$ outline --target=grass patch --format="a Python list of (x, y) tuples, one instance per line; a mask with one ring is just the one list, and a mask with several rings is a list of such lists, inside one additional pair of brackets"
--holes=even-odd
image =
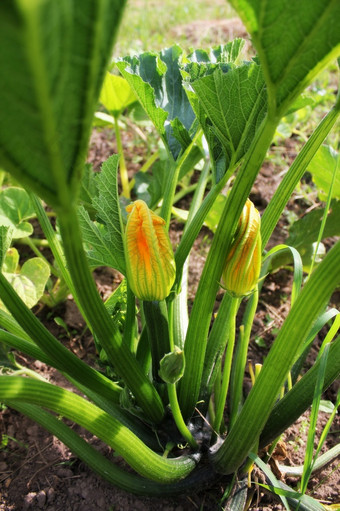
[[(190, 42), (185, 31), (179, 35), (178, 27), (200, 21), (210, 22), (214, 20), (223, 20), (231, 18), (236, 14), (225, 0), (214, 0), (210, 2), (203, 0), (188, 0), (184, 3), (173, 0), (155, 1), (141, 0), (129, 0), (118, 35), (115, 56), (138, 53), (144, 51), (159, 50), (177, 43), (185, 47), (190, 47)], [(224, 42), (223, 34), (217, 22), (216, 27), (212, 26), (210, 31), (202, 36), (208, 36), (208, 40), (204, 42), (208, 45), (212, 43)], [(213, 39), (209, 43), (209, 38)]]

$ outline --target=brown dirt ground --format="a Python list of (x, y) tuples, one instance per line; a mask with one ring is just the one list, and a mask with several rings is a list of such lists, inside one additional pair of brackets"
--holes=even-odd
[[(190, 495), (167, 499), (136, 497), (114, 487), (96, 475), (76, 457), (57, 439), (27, 418), (12, 410), (4, 409), (1, 413), (0, 434), (7, 435), (10, 439), (7, 446), (0, 451), (0, 511), (36, 510), (57, 511), (126, 511), (130, 510), (143, 511), (208, 511), (224, 509), (220, 504), (226, 484), (222, 480), (209, 490)], [(261, 362), (274, 338), (273, 329), (280, 327), (289, 309), (289, 300), (283, 300), (282, 295), (289, 296), (291, 280), (289, 272), (281, 271), (266, 280), (254, 326), (248, 359), (253, 363)], [(62, 328), (56, 325), (46, 309), (39, 311), (39, 315), (56, 336), (80, 357), (92, 364), (95, 356), (95, 349), (89, 332), (84, 329), (84, 322), (70, 296), (67, 301), (53, 310), (53, 316), (63, 317), (72, 334), (68, 337)], [(335, 460), (310, 479), (309, 493), (325, 504), (334, 504), (340, 502), (339, 491), (340, 485), (339, 460)], [(307, 432), (308, 416), (308, 411), (284, 434), (285, 458), (278, 458), (281, 464), (302, 465)], [(274, 192), (280, 180), (277, 169), (268, 161), (263, 167), (254, 187), (251, 198), (259, 209), (263, 210)], [(193, 300), (210, 242), (210, 231), (202, 229), (191, 255), (190, 263), (189, 300)], [(112, 132), (98, 131), (93, 134), (89, 157), (97, 170), (102, 161), (116, 150)], [(281, 503), (254, 484), (254, 495), (249, 511), (282, 511)], [(118, 283), (122, 277), (112, 270), (103, 268), (94, 273), (99, 291), (105, 299)], [(41, 363), (18, 354), (19, 362), (32, 368), (54, 383), (69, 386), (55, 370)], [(77, 426), (73, 427), (101, 452), (118, 464), (123, 464), (106, 445)], [(233, 21), (226, 24), (204, 25), (204, 30), (218, 30), (229, 36), (245, 35), (243, 28)], [(329, 449), (339, 441), (340, 420), (337, 415), (323, 450)], [(144, 148), (140, 146), (129, 153), (127, 158), (130, 176), (139, 168), (140, 163), (136, 163), (136, 155), (143, 158)], [(184, 31), (196, 45), (197, 32), (203, 31), (201, 25), (196, 23), (189, 27), (179, 27), (177, 36)], [(271, 240), (272, 245), (279, 243), (286, 237), (287, 222), (282, 219)], [(288, 165), (295, 155), (296, 142), (289, 140), (282, 156)], [(170, 228), (174, 245), (178, 240), (182, 228), (174, 223)], [(338, 385), (334, 384), (325, 394), (324, 398), (334, 400)], [(317, 429), (319, 434), (327, 420), (327, 414), (320, 413)], [(124, 141), (127, 148), (131, 147), (133, 135), (126, 135)], [(265, 347), (261, 347), (254, 341), (258, 336), (263, 339)], [(245, 390), (250, 388), (250, 376), (245, 381)], [(289, 477), (287, 483), (293, 486), (298, 482)], [(257, 472), (253, 472), (253, 479), (262, 478)], [(291, 207), (296, 210), (297, 206), (292, 200)]]

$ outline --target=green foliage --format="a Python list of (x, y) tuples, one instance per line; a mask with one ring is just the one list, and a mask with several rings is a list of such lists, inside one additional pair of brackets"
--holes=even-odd
[(24, 303), (30, 308), (37, 304), (44, 292), (46, 284), (50, 275), (50, 269), (47, 263), (42, 259), (38, 257), (29, 259), (20, 268), (19, 263), (19, 252), (14, 248), (8, 249), (8, 251), (4, 260), (3, 267), (3, 273), (6, 278), (11, 284)]
[(149, 52), (142, 54), (138, 57), (126, 57), (116, 64), (118, 68), (130, 85), (167, 146), (176, 160), (181, 150), (186, 148), (191, 142), (190, 134), (194, 120), (194, 114), (184, 90), (182, 84), (179, 62), (183, 52), (177, 45), (162, 51), (158, 54)]
[[(241, 213), (282, 117), (300, 112), (309, 102), (299, 94), (339, 51), (340, 9), (337, 0), (307, 2), (232, 0), (247, 27), (259, 54), (251, 62), (242, 62), (242, 41), (238, 40), (209, 50), (196, 50), (187, 55), (177, 45), (157, 53), (147, 51), (137, 57), (125, 57), (116, 64), (158, 132), (167, 151), (145, 180), (136, 175), (135, 190), (154, 208), (161, 204), (159, 217), (145, 206), (143, 216), (131, 224), (135, 253), (129, 254), (123, 244), (124, 229), (117, 180), (119, 160), (123, 195), (128, 201), (131, 189), (122, 157), (111, 155), (98, 174), (84, 164), (89, 133), (101, 89), (103, 103), (114, 116), (118, 149), (122, 148), (117, 118), (132, 99), (120, 78), (109, 74), (103, 90), (102, 83), (124, 2), (113, 0), (85, 0), (81, 5), (75, 1), (17, 0), (0, 4), (0, 63), (5, 78), (0, 82), (0, 164), (55, 209), (58, 233), (50, 224), (39, 199), (31, 193), (32, 208), (25, 191), (13, 187), (3, 191), (0, 200), (0, 255), (3, 271), (0, 275), (0, 295), (7, 312), (0, 311), (0, 342), (55, 367), (79, 389), (81, 395), (32, 378), (0, 375), (0, 400), (34, 418), (70, 446), (74, 452), (109, 481), (131, 491), (156, 495), (184, 493), (227, 473), (241, 479), (254, 459), (269, 478), (273, 489), (284, 501), (309, 506), (312, 500), (279, 485), (253, 451), (273, 440), (314, 402), (313, 429), (322, 392), (340, 373), (340, 338), (335, 336), (339, 321), (337, 312), (325, 311), (331, 294), (339, 284), (340, 243), (334, 245), (302, 286), (302, 262), (296, 248), (275, 247), (263, 261), (263, 276), (276, 253), (288, 253), (295, 263), (290, 312), (279, 331), (250, 393), (243, 397), (243, 381), (249, 341), (263, 277), (249, 299), (237, 330), (235, 319), (241, 300), (224, 295), (215, 318), (215, 307), (220, 281)], [(91, 368), (61, 344), (29, 309), (42, 296), (50, 268), (41, 258), (30, 259), (19, 268), (19, 253), (10, 247), (11, 239), (31, 234), (30, 218), (36, 213), (62, 275), (94, 337), (104, 372)], [(264, 248), (296, 184), (308, 167), (317, 185), (328, 195), (332, 174), (334, 195), (326, 225), (320, 225), (321, 210), (297, 224), (289, 235), (294, 246), (300, 248), (310, 241), (338, 233), (338, 182), (334, 178), (339, 156), (324, 148), (312, 159), (339, 116), (340, 99), (323, 119), (285, 176), (262, 218), (262, 235)], [(189, 183), (193, 168), (203, 159), (190, 208), (183, 216), (185, 228), (176, 251), (177, 281), (164, 301), (136, 301), (130, 282), (125, 280), (104, 305), (90, 272), (97, 266), (108, 266), (125, 274), (127, 256), (133, 255), (144, 268), (133, 277), (144, 282), (153, 276), (165, 254), (161, 247), (169, 246), (167, 235), (177, 191)], [(187, 308), (187, 258), (204, 221), (215, 232), (189, 316)], [(50, 412), (77, 422), (121, 454), (138, 475), (128, 473), (109, 462)], [(298, 381), (298, 374), (317, 333), (335, 316), (317, 361)], [(311, 470), (313, 437), (311, 431), (302, 491)], [(185, 453), (176, 458), (170, 449), (177, 444), (188, 444)], [(208, 411), (216, 433), (204, 425)], [(114, 85), (119, 101), (105, 93)], [(228, 421), (222, 420), (227, 399)], [(151, 251), (149, 231), (154, 232)]]
[[(290, 227), (289, 236), (286, 243), (297, 248), (310, 245), (317, 240), (317, 237), (320, 230), (322, 217), (324, 216), (325, 209), (323, 208), (312, 211), (297, 221)], [(331, 203), (331, 207), (328, 214), (324, 232), (323, 233), (323, 238), (327, 238), (340, 235), (340, 200), (333, 200)]]
[[(240, 161), (247, 151), (266, 113), (266, 92), (261, 67), (255, 62), (235, 66), (231, 59), (238, 60), (241, 45), (228, 45), (222, 49), (220, 53), (214, 55), (217, 64), (206, 63), (205, 59), (201, 59), (199, 62), (185, 67), (189, 90), (188, 95), (194, 110), (202, 126), (209, 145), (212, 149), (211, 155), (216, 167), (216, 181), (220, 180), (227, 169), (232, 168)], [(193, 54), (192, 58), (197, 59), (197, 54)]]
[(33, 233), (33, 226), (27, 221), (36, 215), (27, 193), (24, 189), (15, 187), (9, 187), (2, 190), (0, 194), (0, 225), (9, 227), (12, 238), (15, 239), (23, 238), (29, 236)]
[(335, 179), (332, 192), (332, 198), (340, 199), (340, 157), (338, 152), (329, 146), (323, 145), (316, 154), (308, 167), (308, 171), (312, 173), (312, 178), (318, 189), (318, 195), (321, 200), (325, 201), (332, 182), (333, 174), (335, 171)]
[[(278, 1), (267, 3), (260, 0), (232, 0), (230, 2), (237, 11), (251, 35), (255, 46), (258, 52), (268, 89), (269, 110), (273, 115), (277, 110), (283, 115), (291, 104), (324, 66), (338, 55), (340, 40), (338, 21), (340, 14), (340, 6), (338, 0), (315, 0), (311, 9), (309, 0), (303, 0), (297, 3), (292, 3), (287, 0), (283, 2)], [(287, 38), (287, 26), (291, 36)]]
[(106, 73), (102, 89), (101, 90), (99, 100), (110, 113), (115, 117), (119, 116), (127, 107), (136, 101), (136, 98), (127, 81), (119, 76), (108, 73)]
[[(86, 181), (83, 185), (83, 190), (87, 192), (87, 196), (91, 201), (90, 208), (96, 212), (96, 221), (92, 221), (88, 213), (82, 205), (79, 209), (79, 218), (81, 223), (83, 238), (89, 248), (87, 252), (89, 263), (92, 267), (103, 266), (107, 266), (112, 267), (124, 273), (125, 271), (125, 262), (122, 235), (122, 223), (121, 219), (117, 185), (118, 156), (112, 156), (103, 164), (101, 173), (97, 175), (95, 181), (93, 175), (91, 179), (85, 173)], [(91, 195), (94, 191), (95, 195)]]
[[(0, 44), (1, 48), (0, 67), (6, 71), (0, 85), (0, 109), (2, 113), (0, 132), (0, 164), (52, 205), (66, 208), (74, 201), (88, 141), (93, 114), (118, 23), (125, 2), (118, 0), (101, 1), (87, 0), (82, 3), (82, 12), (80, 17), (77, 2), (64, 0), (56, 3), (52, 0), (33, 2), (15, 0), (11, 2), (2, 2), (0, 8)], [(83, 19), (92, 20), (84, 23)]]

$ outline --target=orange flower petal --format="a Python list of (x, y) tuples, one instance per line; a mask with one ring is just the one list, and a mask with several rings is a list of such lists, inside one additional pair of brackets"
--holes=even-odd
[(173, 252), (165, 226), (165, 221), (150, 210), (144, 201), (138, 200), (126, 208), (129, 214), (125, 234), (125, 252), (128, 282), (132, 290), (137, 297), (143, 300), (161, 300), (167, 297), (175, 280), (175, 265)]

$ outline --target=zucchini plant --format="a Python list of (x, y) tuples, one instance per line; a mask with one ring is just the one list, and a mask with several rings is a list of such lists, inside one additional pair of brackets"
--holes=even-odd
[[(185, 56), (177, 45), (158, 54), (150, 52), (119, 60), (116, 65), (160, 134), (168, 154), (160, 192), (152, 207), (139, 199), (129, 204), (124, 215), (120, 207), (117, 176), (120, 156), (114, 154), (103, 165), (100, 175), (90, 175), (85, 163), (92, 121), (125, 2), (121, 0), (13, 1), (0, 2), (0, 66), (4, 73), (0, 85), (0, 163), (29, 193), (34, 209), (64, 280), (106, 360), (107, 372), (91, 367), (68, 350), (40, 322), (14, 290), (3, 271), (0, 275), (0, 296), (7, 310), (0, 316), (0, 342), (57, 368), (83, 395), (13, 372), (0, 375), (0, 401), (32, 418), (62, 440), (71, 450), (104, 478), (133, 493), (164, 496), (197, 490), (197, 485), (211, 485), (220, 477), (230, 482), (248, 473), (260, 449), (269, 445), (315, 401), (315, 385), (321, 394), (340, 373), (340, 339), (332, 328), (313, 367), (301, 379), (291, 378), (324, 322), (337, 318), (338, 311), (325, 312), (332, 292), (339, 285), (340, 243), (336, 243), (302, 286), (301, 262), (297, 250), (291, 249), (295, 270), (291, 309), (248, 396), (243, 395), (242, 385), (250, 333), (262, 284), (275, 251), (266, 253), (266, 245), (292, 192), (339, 116), (340, 97), (302, 148), (261, 217), (248, 198), (281, 118), (289, 111), (316, 75), (340, 54), (340, 6), (337, 0), (298, 1), (231, 0), (250, 34), (258, 54), (249, 62), (242, 61), (242, 40), (236, 40), (211, 50), (197, 50)], [(228, 193), (203, 270), (190, 315), (186, 303), (187, 263), (190, 250), (211, 208), (226, 186)], [(173, 254), (168, 234), (177, 183), (200, 159), (204, 162), (180, 243)], [(132, 467), (133, 473), (111, 463), (51, 412), (76, 422), (108, 444)], [(125, 276), (124, 285), (104, 304), (97, 290), (90, 270), (103, 265), (117, 269)], [(41, 201), (54, 208), (61, 237), (52, 226)], [(243, 300), (248, 301), (241, 324), (237, 329), (234, 319)], [(77, 199), (85, 188), (91, 201), (91, 214)], [(226, 289), (216, 317), (213, 310), (219, 287)], [(2, 255), (9, 226), (1, 226)], [(294, 502), (304, 497), (280, 488)], [(142, 320), (136, 323), (136, 303)], [(290, 251), (286, 246), (275, 250)]]

